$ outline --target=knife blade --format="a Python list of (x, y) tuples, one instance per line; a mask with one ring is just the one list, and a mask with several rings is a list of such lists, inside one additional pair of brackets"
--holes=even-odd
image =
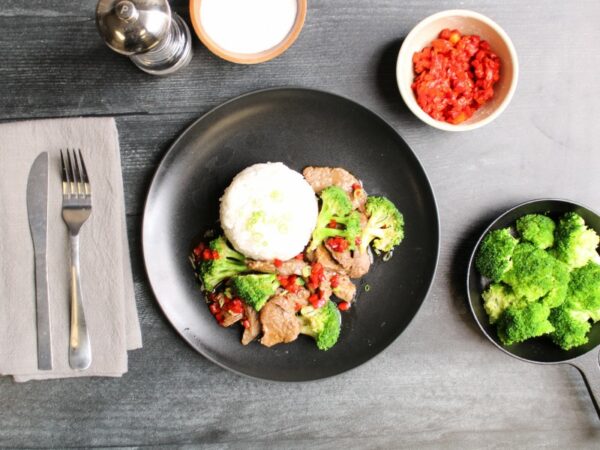
[(38, 155), (31, 167), (27, 184), (27, 207), (29, 223), (33, 243), (35, 259), (36, 320), (37, 328), (37, 347), (38, 369), (43, 370), (52, 370), (52, 358), (48, 293), (47, 250), (47, 223), (48, 201), (48, 152), (43, 152)]

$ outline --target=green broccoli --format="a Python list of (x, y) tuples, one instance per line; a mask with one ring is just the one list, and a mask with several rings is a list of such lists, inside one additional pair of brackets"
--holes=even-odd
[(220, 283), (226, 279), (247, 271), (248, 267), (244, 256), (230, 247), (224, 237), (221, 236), (211, 241), (208, 245), (209, 249), (217, 252), (217, 259), (208, 259), (202, 260), (196, 269), (206, 291), (213, 291)]
[(529, 243), (521, 243), (516, 246), (512, 255), (512, 268), (503, 274), (502, 281), (511, 286), (517, 297), (523, 297), (530, 301), (534, 301), (548, 294), (557, 284), (555, 271), (558, 271), (555, 259), (546, 252)]
[(313, 337), (316, 341), (317, 347), (321, 350), (327, 350), (334, 346), (337, 342), (340, 334), (341, 326), (341, 315), (335, 303), (329, 300), (325, 305), (318, 309), (308, 306), (302, 308), (298, 320), (300, 321), (301, 333)]
[(510, 269), (512, 265), (511, 258), (514, 250), (519, 241), (511, 235), (509, 227), (504, 229), (494, 230), (487, 234), (484, 238), (480, 246), (475, 262), (476, 267), (483, 276), (489, 278), (495, 282), (499, 282), (504, 274)]
[(525, 307), (509, 306), (500, 317), (497, 323), (498, 335), (501, 341), (506, 345), (511, 345), (535, 337), (550, 333), (554, 331), (554, 327), (548, 319), (551, 311), (549, 307), (540, 302), (530, 302)]
[(248, 275), (240, 275), (234, 276), (231, 280), (231, 285), (234, 292), (246, 303), (251, 306), (257, 311), (261, 309), (270, 297), (274, 295), (280, 285), (276, 275), (272, 274), (250, 274)]
[(519, 218), (516, 222), (516, 228), (523, 239), (533, 244), (542, 249), (550, 248), (554, 243), (554, 234), (556, 226), (554, 221), (549, 217), (539, 214), (529, 214)]
[(549, 319), (555, 329), (550, 336), (553, 342), (565, 350), (585, 344), (589, 341), (587, 334), (591, 327), (589, 320), (589, 315), (585, 312), (573, 308), (569, 301), (560, 306), (552, 310)]
[(550, 308), (555, 308), (563, 303), (567, 295), (570, 279), (570, 274), (567, 265), (556, 259), (551, 257), (553, 266), (553, 280), (554, 278), (553, 286), (548, 293), (541, 301)]
[(384, 197), (371, 196), (366, 200), (365, 210), (368, 217), (368, 221), (362, 233), (361, 237), (360, 250), (362, 253), (366, 252), (368, 247), (371, 242), (376, 253), (389, 252), (396, 246), (400, 244), (404, 237), (404, 220), (403, 216), (392, 202)]
[[(331, 186), (324, 189), (320, 195), (322, 203), (315, 228), (312, 235), (312, 239), (307, 251), (314, 251), (322, 242), (328, 238), (337, 236), (345, 238), (349, 244), (349, 249), (354, 250), (356, 243), (356, 239), (360, 234), (361, 229), (360, 220), (360, 214), (353, 210), (352, 203), (347, 193), (342, 189), (336, 186)], [(343, 230), (337, 227), (329, 227), (333, 220), (336, 225), (342, 226)]]
[(494, 324), (500, 316), (509, 306), (517, 304), (520, 305), (526, 301), (517, 298), (511, 288), (503, 284), (492, 283), (482, 294), (482, 297), (484, 301), (484, 309), (488, 315), (490, 324)]
[(594, 322), (600, 320), (600, 265), (590, 262), (588, 264), (571, 272), (571, 282), (569, 283), (568, 298), (570, 304), (577, 309), (586, 312)]
[(555, 329), (551, 336), (552, 340), (564, 350), (588, 343), (588, 338), (587, 334), (591, 327), (590, 319), (595, 322), (600, 320), (600, 266), (592, 262), (588, 262), (585, 266), (573, 270), (570, 275), (571, 280), (568, 286), (567, 298), (561, 306), (553, 310), (549, 318)]
[(553, 253), (556, 258), (564, 262), (572, 269), (584, 266), (588, 261), (592, 260), (596, 262), (600, 262), (600, 258), (596, 249), (598, 246), (600, 238), (596, 232), (586, 226), (583, 218), (574, 212), (568, 212), (559, 220), (555, 235), (555, 246), (553, 249)]

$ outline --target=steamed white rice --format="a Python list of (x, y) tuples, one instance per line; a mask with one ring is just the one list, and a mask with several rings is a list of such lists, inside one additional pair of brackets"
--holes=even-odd
[(318, 212), (317, 200), (314, 192), (302, 175), (281, 163), (265, 163), (252, 165), (236, 175), (221, 199), (220, 212), (221, 225), (227, 238), (238, 251), (247, 257), (259, 260), (290, 259), (302, 252), (309, 240), (316, 223)]

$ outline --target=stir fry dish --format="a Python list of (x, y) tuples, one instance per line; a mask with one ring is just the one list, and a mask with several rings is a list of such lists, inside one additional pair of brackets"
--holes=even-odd
[(389, 256), (404, 238), (404, 217), (391, 201), (381, 196), (368, 196), (360, 181), (343, 168), (306, 167), (301, 175), (280, 163), (264, 163), (248, 167), (236, 176), (221, 198), (220, 220), (223, 233), (194, 247), (190, 258), (194, 271), (204, 290), (209, 309), (219, 325), (226, 328), (238, 323), (244, 328), (241, 341), (245, 346), (260, 336), (260, 343), (267, 347), (294, 341), (302, 334), (314, 339), (319, 350), (328, 350), (337, 343), (341, 331), (342, 312), (348, 311), (356, 300), (356, 286), (352, 280), (362, 278), (370, 269), (375, 255)]

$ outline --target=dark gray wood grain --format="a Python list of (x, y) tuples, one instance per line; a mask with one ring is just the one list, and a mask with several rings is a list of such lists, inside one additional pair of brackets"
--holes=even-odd
[[(579, 374), (569, 366), (530, 366), (502, 355), (479, 333), (466, 309), (464, 283), (466, 259), (478, 232), (500, 211), (522, 200), (548, 196), (566, 197), (600, 209), (599, 152), (600, 86), (600, 3), (596, 0), (565, 1), (331, 0), (310, 0), (307, 23), (297, 43), (279, 59), (256, 66), (237, 66), (215, 58), (195, 40), (193, 61), (187, 69), (170, 78), (152, 78), (104, 46), (97, 35), (93, 18), (95, 0), (2, 0), (0, 10), (0, 120), (87, 115), (116, 115), (120, 134), (128, 220), (137, 298), (145, 348), (130, 354), (130, 371), (121, 379), (78, 379), (16, 384), (0, 378), (0, 446), (49, 447), (174, 445), (201, 444), (216, 448), (391, 448), (403, 447), (522, 448), (598, 448), (600, 425)], [(259, 88), (290, 85), (313, 87), (346, 95), (381, 113), (402, 134), (424, 164), (437, 194), (442, 228), (442, 246), (437, 280), (427, 301), (407, 331), (381, 355), (360, 368), (336, 378), (305, 384), (275, 384), (242, 378), (220, 369), (192, 351), (165, 321), (148, 287), (140, 247), (140, 225), (145, 194), (156, 166), (175, 137), (198, 116), (230, 97)], [(514, 40), (521, 62), (519, 87), (510, 108), (495, 123), (467, 134), (449, 134), (426, 127), (407, 111), (395, 88), (395, 61), (401, 40), (418, 20), (434, 12), (455, 7), (475, 9), (498, 21)], [(173, 1), (174, 9), (187, 17), (187, 1)]]

